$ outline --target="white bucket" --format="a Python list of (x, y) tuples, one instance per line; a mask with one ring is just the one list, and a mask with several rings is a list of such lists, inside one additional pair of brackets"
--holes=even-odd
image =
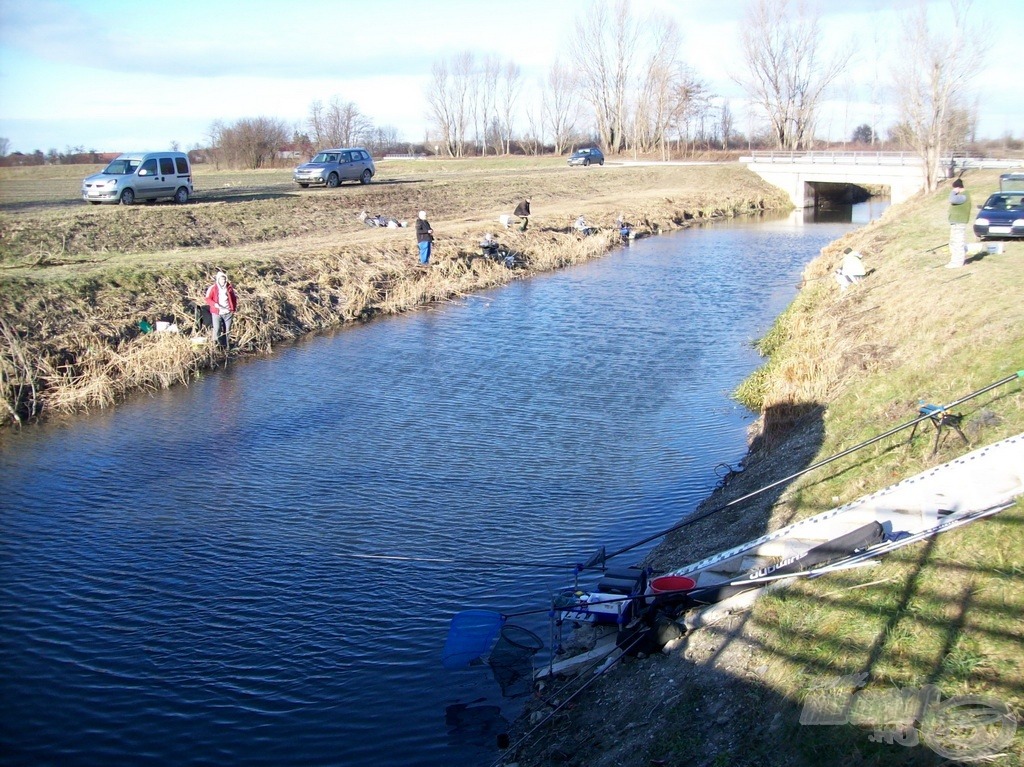
[(997, 254), (1001, 254), (1004, 252), (1003, 247), (1003, 243), (988, 243), (986, 246), (986, 250), (988, 254), (992, 255)]

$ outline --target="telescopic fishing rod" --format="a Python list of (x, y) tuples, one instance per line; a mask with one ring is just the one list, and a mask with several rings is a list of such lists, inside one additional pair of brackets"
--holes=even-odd
[(606, 552), (603, 546), (585, 562), (560, 564), (520, 561), (407, 556), (375, 554), (351, 554), (356, 558), (388, 561), (418, 563), (436, 563), (460, 565), (475, 565), (570, 570), (576, 575), (589, 570), (605, 570), (607, 561), (730, 507), (741, 503), (814, 470), (823, 467), (852, 453), (929, 419), (940, 416), (947, 411), (967, 401), (1015, 380), (1024, 379), (1024, 370), (1021, 370), (943, 406), (935, 406), (916, 418), (792, 474), (724, 504), (686, 518), (682, 522), (648, 536), (634, 543), (610, 553)]
[(419, 563), (439, 563), (461, 565), (479, 565), (511, 567), (546, 568), (550, 569), (571, 570), (579, 568), (579, 564), (560, 564), (517, 561), (476, 559), (463, 559), (432, 557), (424, 557), (393, 555), (371, 554), (357, 554), (348, 555), (355, 558), (377, 560)]
[[(607, 554), (602, 553), (600, 560), (602, 567), (607, 559), (613, 558), (696, 522), (720, 511), (748, 500), (762, 493), (786, 483), (811, 471), (829, 464), (854, 452), (884, 439), (905, 429), (937, 416), (971, 399), (1015, 380), (1024, 379), (1024, 369), (977, 390), (946, 405), (934, 408), (912, 420), (831, 456), (806, 468), (717, 507), (712, 508), (688, 518), (673, 526), (648, 536), (641, 540), (630, 545)], [(588, 567), (594, 566), (588, 563)]]
[[(600, 659), (605, 665), (584, 682), (573, 692), (553, 706), (552, 710), (516, 741), (503, 748), (507, 752), (491, 763), (490, 767), (497, 767), (509, 759), (509, 754), (512, 754), (557, 714), (564, 709), (577, 697), (592, 685), (626, 656), (642, 640), (642, 635), (638, 635), (621, 647), (617, 647), (610, 650), (608, 656), (604, 656)], [(618, 649), (618, 656), (613, 658), (609, 657)]]

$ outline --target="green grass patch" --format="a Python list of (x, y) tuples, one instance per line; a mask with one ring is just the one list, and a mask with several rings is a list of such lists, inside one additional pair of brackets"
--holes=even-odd
[[(819, 403), (823, 429), (817, 460), (825, 458), (916, 417), (920, 402), (944, 405), (1024, 368), (1024, 315), (1018, 300), (1024, 293), (1024, 242), (1006, 242), (1002, 254), (977, 253), (962, 270), (946, 270), (946, 190), (922, 195), (888, 212), (884, 218), (836, 242), (805, 269), (805, 289), (758, 345), (768, 362), (737, 389), (736, 398), (769, 411), (790, 402)], [(935, 684), (943, 696), (984, 695), (1022, 711), (1024, 695), (1024, 502), (1012, 509), (891, 555), (879, 566), (795, 584), (785, 592), (760, 599), (751, 614), (754, 632), (774, 667), (774, 692), (797, 705), (815, 684), (841, 675), (868, 673), (868, 690), (914, 689)], [(911, 442), (908, 430), (797, 480), (787, 489), (777, 515), (791, 521), (847, 502), (966, 452), (970, 448), (950, 429), (935, 449), (935, 429), (926, 421)], [(829, 753), (851, 754), (845, 763), (871, 765), (933, 763), (937, 755), (925, 747), (909, 749), (866, 741), (870, 730), (851, 726), (801, 728), (794, 748), (777, 743), (793, 764), (821, 764)], [(1024, 386), (1017, 380), (955, 407), (972, 448), (1024, 432)], [(842, 293), (828, 278), (846, 244), (861, 250), (872, 273), (865, 281)], [(998, 171), (979, 171), (964, 176), (976, 201), (997, 186)], [(1019, 735), (999, 764), (1024, 764), (1024, 746)]]

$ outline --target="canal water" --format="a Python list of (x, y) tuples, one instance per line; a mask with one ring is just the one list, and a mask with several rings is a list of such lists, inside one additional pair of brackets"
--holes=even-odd
[[(488, 765), (500, 755), (494, 741), (523, 705), (484, 665), (446, 671), (440, 659), (449, 620), (463, 608), (515, 612), (544, 607), (572, 572), (538, 565), (579, 563), (600, 547), (619, 548), (678, 521), (708, 495), (726, 466), (739, 464), (751, 416), (728, 395), (760, 363), (751, 345), (794, 296), (803, 265), (853, 223), (806, 224), (800, 216), (752, 223), (728, 222), (635, 243), (602, 259), (489, 292), (278, 349), (271, 358), (235, 363), (185, 387), (134, 398), (117, 409), (4, 434), (0, 442), (0, 744), (9, 764), (113, 765)], [(514, 622), (548, 639), (546, 617), (527, 615)], [(636, 549), (620, 566), (634, 563), (647, 549)]]

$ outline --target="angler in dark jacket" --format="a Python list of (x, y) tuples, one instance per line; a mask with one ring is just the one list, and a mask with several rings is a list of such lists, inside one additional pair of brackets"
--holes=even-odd
[(527, 229), (529, 217), (531, 215), (529, 199), (525, 199), (518, 204), (514, 211), (514, 215), (522, 219), (522, 222), (520, 228), (521, 231), (526, 231)]
[(428, 264), (431, 253), (433, 239), (433, 231), (427, 219), (427, 215), (425, 211), (419, 211), (418, 217), (416, 223), (416, 231), (419, 253), (419, 260), (422, 265)]

